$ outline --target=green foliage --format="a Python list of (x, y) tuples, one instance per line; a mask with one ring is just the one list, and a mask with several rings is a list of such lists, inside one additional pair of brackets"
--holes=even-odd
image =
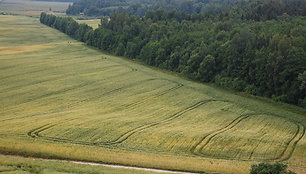
[(259, 163), (261, 164), (253, 165), (251, 167), (250, 174), (295, 174), (295, 173), (287, 169), (288, 166), (284, 164), (280, 163), (271, 164), (265, 163)]
[(40, 173), (59, 174), (77, 173), (96, 174), (102, 174), (106, 173), (111, 174), (124, 174), (129, 173), (133, 174), (137, 173), (141, 174), (146, 173), (150, 174), (151, 173), (158, 173), (156, 172), (146, 171), (142, 171), (130, 169), (126, 169), (107, 167), (100, 165), (95, 165), (95, 166), (84, 164), (77, 164), (70, 162), (66, 161), (52, 160), (34, 159), (28, 158), (8, 156), (0, 155), (0, 172), (6, 173), (10, 173), (15, 174), (21, 173), (42, 174)]
[[(117, 1), (109, 0), (90, 0), (92, 1), (84, 0), (80, 0), (75, 3), (67, 9), (66, 13), (68, 14), (77, 15), (81, 13), (85, 13), (85, 15), (94, 16), (101, 16), (109, 15), (114, 12), (124, 12), (129, 13), (140, 16), (144, 16), (147, 11), (152, 10), (156, 10), (160, 8), (163, 8), (167, 10), (172, 10), (176, 9), (190, 14), (193, 13), (199, 13), (203, 9), (204, 12), (206, 7), (214, 8), (210, 11), (216, 11), (216, 9), (225, 9), (225, 5), (222, 1), (210, 0), (206, 0), (206, 2), (195, 0), (191, 0), (187, 1), (183, 0), (166, 0), (168, 1), (160, 0), (121, 0)], [(222, 6), (218, 6), (211, 6), (214, 2)], [(207, 4), (211, 3), (210, 6)]]
[[(245, 0), (233, 0), (229, 1), (219, 0), (166, 0), (168, 1), (160, 0), (122, 0), (118, 1), (108, 0), (80, 0), (69, 6), (69, 7), (66, 11), (67, 14), (72, 15), (78, 15), (82, 13), (89, 16), (107, 16), (115, 12), (124, 12), (139, 16), (149, 15), (145, 12), (162, 8), (168, 11), (176, 10), (184, 12), (188, 14), (196, 14), (191, 17), (196, 21), (200, 16), (196, 15), (201, 14), (206, 16), (215, 15), (219, 15), (219, 17), (234, 17), (257, 21), (262, 20), (269, 20), (276, 19), (283, 14), (290, 15), (306, 15), (306, 5), (304, 0), (292, 0), (288, 1), (284, 0), (274, 1), (268, 0), (248, 1), (247, 4)], [(166, 16), (160, 15), (153, 16), (150, 14), (156, 21)], [(230, 6), (232, 9), (228, 10)]]
[(204, 82), (208, 82), (211, 81), (214, 76), (213, 72), (214, 74), (216, 67), (216, 62), (215, 58), (211, 55), (207, 55), (202, 61), (199, 68), (198, 69), (198, 75), (197, 75), (200, 79), (200, 80)]

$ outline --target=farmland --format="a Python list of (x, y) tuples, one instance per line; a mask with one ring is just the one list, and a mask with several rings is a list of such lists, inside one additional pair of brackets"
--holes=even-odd
[(73, 4), (72, 3), (64, 2), (55, 2), (41, 1), (21, 0), (2, 0), (0, 8), (0, 12), (5, 12), (5, 13), (21, 15), (32, 16), (39, 16), (41, 12), (45, 11), (49, 11), (51, 8), (53, 14), (64, 14), (69, 4)]
[(100, 19), (88, 19), (86, 20), (76, 20), (77, 22), (81, 24), (84, 23), (90, 26), (94, 29), (98, 28), (98, 24), (100, 24)]
[(304, 134), (306, 121), (305, 110), (294, 106), (275, 103), (267, 99), (258, 98), (216, 88), (208, 84), (201, 84), (183, 79), (174, 74), (160, 71), (120, 57), (111, 56), (84, 45), (53, 29), (39, 23), (38, 19), (20, 16), (0, 15), (0, 24), (0, 152), (48, 158), (70, 159), (176, 170), (227, 173), (247, 173), (251, 164), (261, 161), (285, 161), (293, 171), (306, 172), (305, 161), (306, 140)]

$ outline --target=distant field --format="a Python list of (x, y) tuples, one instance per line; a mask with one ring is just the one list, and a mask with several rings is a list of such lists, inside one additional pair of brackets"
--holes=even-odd
[(210, 86), (185, 80), (124, 59), (104, 54), (73, 40), (60, 32), (39, 23), (38, 19), (18, 16), (1, 15), (0, 21), (0, 152), (54, 158), (63, 158), (151, 167), (177, 170), (228, 173), (247, 173), (251, 164), (261, 161), (285, 161), (292, 170), (306, 174), (306, 147), (305, 130), (306, 118), (305, 110), (293, 106), (276, 104), (268, 100), (262, 100), (214, 88)]
[[(0, 7), (0, 12), (4, 12), (6, 13), (22, 15), (33, 16), (39, 16), (41, 12), (47, 12), (55, 14), (65, 14), (66, 9), (67, 9), (69, 4), (73, 4), (72, 3), (64, 2), (53, 2), (41, 1), (21, 0), (2, 0)], [(51, 10), (51, 11), (48, 10), (52, 9)]]
[(76, 20), (77, 22), (81, 24), (82, 23), (84, 23), (90, 26), (94, 29), (98, 28), (98, 24), (102, 23), (100, 21), (102, 20), (98, 19), (90, 19), (88, 20)]

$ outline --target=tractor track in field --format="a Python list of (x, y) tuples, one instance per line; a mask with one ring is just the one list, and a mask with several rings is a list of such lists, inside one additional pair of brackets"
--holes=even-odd
[(190, 111), (208, 102), (215, 101), (213, 100), (203, 100), (180, 111), (174, 114), (163, 120), (156, 122), (151, 123), (144, 125), (138, 127), (130, 130), (119, 137), (115, 140), (111, 142), (107, 142), (106, 145), (118, 144), (123, 142), (129, 138), (129, 137), (138, 132), (140, 132), (146, 129), (148, 129), (152, 127), (158, 126), (158, 125), (166, 123), (175, 119), (179, 117), (185, 113)]
[(210, 133), (209, 133), (200, 140), (196, 145), (191, 148), (191, 152), (196, 155), (199, 156), (203, 155), (202, 154), (201, 151), (207, 146), (214, 137), (222, 133), (231, 129), (241, 122), (243, 120), (247, 118), (252, 115), (246, 114), (244, 114), (236, 118), (230, 123), (224, 127)]
[[(264, 160), (271, 161), (284, 161), (289, 159), (292, 155), (295, 149), (297, 144), (302, 138), (305, 134), (305, 127), (302, 123), (289, 119), (285, 117), (274, 114), (268, 113), (251, 113), (249, 114), (244, 114), (236, 118), (230, 123), (224, 127), (213, 132), (209, 133), (200, 140), (196, 145), (191, 148), (191, 153), (197, 156), (208, 157), (210, 156), (208, 156), (203, 154), (202, 152), (205, 147), (209, 144), (212, 139), (218, 135), (223, 133), (232, 129), (242, 121), (252, 116), (261, 115), (268, 115), (284, 119), (289, 122), (293, 123), (297, 126), (297, 130), (294, 136), (287, 142), (285, 147), (284, 148), (284, 149), (278, 157), (270, 159), (266, 159)], [(253, 150), (247, 160), (251, 160), (252, 154), (253, 156), (254, 151)], [(219, 159), (230, 159), (228, 158), (222, 158), (222, 157)], [(220, 158), (218, 157), (212, 157), (215, 158)]]
[[(184, 110), (179, 112), (160, 122), (151, 123), (149, 124), (140, 126), (125, 133), (115, 140), (107, 142), (94, 143), (90, 142), (79, 141), (75, 141), (67, 139), (52, 137), (44, 136), (40, 136), (42, 135), (38, 134), (46, 130), (59, 124), (47, 124), (43, 126), (39, 127), (28, 132), (27, 135), (33, 138), (37, 137), (45, 139), (54, 141), (67, 142), (72, 142), (76, 144), (91, 145), (96, 145), (94, 146), (101, 145), (107, 145), (118, 144), (124, 141), (132, 135), (140, 131), (144, 130), (162, 123), (173, 119), (177, 117), (190, 110), (192, 110), (189, 108), (197, 108), (193, 106), (199, 106), (203, 104), (203, 100), (200, 105), (196, 104), (191, 106)], [(167, 79), (157, 78), (150, 78), (152, 79), (147, 79), (140, 82), (136, 82), (132, 84), (112, 90), (101, 95), (99, 97), (106, 95), (108, 95), (126, 88), (128, 88), (139, 85), (142, 82), (144, 82), (156, 80), (164, 80), (169, 81), (173, 83), (173, 82)], [(184, 85), (183, 84), (175, 83), (178, 85), (176, 86), (156, 94), (154, 96), (158, 97), (180, 88)], [(134, 107), (148, 100), (147, 98), (134, 102), (137, 104), (131, 105)], [(126, 106), (122, 107), (125, 108)]]
[(262, 137), (259, 141), (259, 143), (253, 148), (251, 153), (250, 154), (248, 158), (248, 160), (251, 160), (254, 153), (256, 149), (260, 144), (262, 141)]
[[(185, 113), (190, 111), (206, 103), (211, 102), (218, 101), (220, 100), (203, 100), (196, 103), (160, 121), (154, 122), (147, 124), (139, 126), (124, 133), (114, 140), (105, 142), (97, 142), (77, 141), (69, 139), (46, 136), (39, 135), (40, 133), (48, 129), (63, 123), (65, 122), (50, 123), (34, 129), (28, 132), (27, 135), (33, 138), (40, 138), (51, 141), (76, 144), (94, 146), (100, 146), (105, 147), (113, 145), (119, 144), (127, 140), (128, 138), (137, 133), (156, 126), (167, 123), (181, 116)], [(292, 155), (295, 149), (297, 144), (302, 138), (305, 134), (305, 127), (303, 124), (284, 117), (273, 114), (267, 113), (250, 113), (248, 114), (244, 114), (238, 117), (233, 120), (229, 124), (222, 128), (212, 132), (208, 134), (204, 137), (194, 146), (191, 149), (192, 154), (197, 156), (208, 157), (201, 152), (210, 142), (216, 136), (232, 129), (236, 126), (242, 121), (252, 116), (261, 115), (269, 115), (282, 118), (297, 125), (297, 130), (295, 134), (286, 144), (285, 148), (277, 158), (271, 159), (264, 159), (270, 161), (284, 161), (289, 159)], [(252, 152), (247, 160), (251, 160), (251, 156), (252, 156), (254, 152)], [(228, 158), (212, 157), (214, 158), (223, 159), (227, 159), (232, 160)], [(65, 121), (71, 121), (70, 119)], [(164, 93), (164, 91), (160, 93)]]
[(68, 142), (76, 144), (86, 145), (97, 146), (107, 146), (112, 145), (119, 144), (123, 142), (128, 139), (128, 138), (134, 134), (150, 128), (153, 127), (169, 122), (179, 117), (185, 113), (190, 111), (206, 103), (215, 101), (217, 100), (203, 100), (201, 101), (196, 103), (164, 119), (160, 121), (154, 122), (140, 126), (130, 130), (127, 132), (123, 134), (116, 139), (112, 141), (104, 142), (94, 142), (76, 141), (68, 139), (54, 137), (44, 136), (40, 135), (40, 133), (48, 129), (57, 125), (61, 124), (62, 123), (52, 124), (47, 124), (40, 127), (34, 129), (28, 132), (27, 135), (33, 138), (42, 138), (42, 139), (54, 141), (59, 142)]
[[(115, 109), (116, 110), (124, 110), (131, 109), (145, 102), (155, 98), (159, 97), (184, 86), (183, 84), (171, 81), (171, 80), (160, 78), (150, 78), (139, 81), (138, 81), (134, 83), (116, 88), (112, 90), (101, 94), (91, 98), (85, 99), (81, 101), (77, 102), (80, 103), (82, 103), (87, 101), (97, 99), (114, 93), (119, 92), (126, 89), (137, 86), (141, 85), (142, 83), (159, 80), (162, 81), (162, 80), (170, 82), (176, 84), (176, 86), (158, 93), (151, 96), (146, 97), (133, 103), (127, 105), (123, 105)], [(138, 69), (133, 69), (130, 71), (136, 72), (137, 70)], [(98, 89), (100, 88), (95, 88)]]
[(285, 147), (281, 154), (277, 157), (273, 159), (268, 159), (270, 160), (285, 161), (291, 158), (292, 155), (295, 149), (298, 142), (302, 139), (305, 134), (305, 127), (302, 123), (290, 121), (293, 122), (297, 126), (297, 130), (294, 136), (287, 142)]

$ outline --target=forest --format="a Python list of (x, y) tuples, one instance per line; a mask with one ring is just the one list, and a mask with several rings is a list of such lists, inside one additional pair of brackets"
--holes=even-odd
[(225, 11), (231, 11), (234, 7), (237, 14), (240, 15), (246, 12), (252, 16), (246, 16), (246, 18), (252, 17), (258, 19), (262, 14), (266, 15), (270, 18), (275, 17), (275, 14), (280, 14), (287, 13), (290, 15), (306, 15), (306, 2), (303, 0), (276, 0), (278, 1), (264, 0), (251, 1), (247, 0), (115, 0), (117, 1), (109, 0), (79, 0), (69, 7), (66, 12), (69, 15), (76, 15), (83, 14), (87, 16), (108, 16), (112, 13), (117, 12), (123, 12), (139, 16), (144, 16), (148, 10), (156, 10), (162, 8), (168, 11), (175, 10), (182, 11), (188, 14), (194, 14), (213, 15), (222, 13)]
[[(160, 8), (146, 11), (144, 16), (126, 11), (116, 11), (105, 17), (101, 17), (101, 25), (95, 30), (85, 24), (79, 24), (70, 17), (62, 17), (41, 13), (40, 22), (55, 28), (80, 41), (92, 46), (116, 55), (139, 60), (149, 65), (177, 72), (191, 79), (202, 82), (212, 82), (220, 86), (254, 95), (269, 97), (277, 101), (293, 104), (306, 108), (306, 34), (305, 1), (295, 0), (290, 3), (286, 1), (263, 1), (251, 4), (242, 2), (227, 6), (227, 9), (216, 13), (195, 13), (176, 9), (172, 10)], [(68, 8), (67, 12), (78, 3), (86, 2), (82, 0)], [(113, 1), (116, 2), (125, 3), (129, 0)], [(199, 0), (198, 3), (206, 3)]]

